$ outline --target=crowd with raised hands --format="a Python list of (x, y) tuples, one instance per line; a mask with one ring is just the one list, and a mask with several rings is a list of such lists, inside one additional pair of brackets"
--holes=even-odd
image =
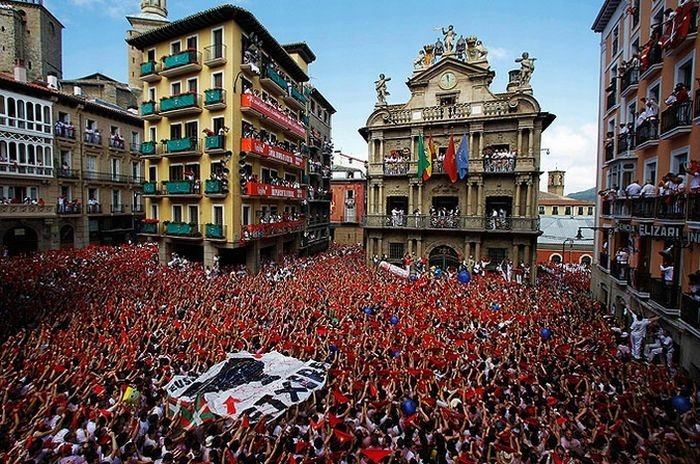
[[(588, 295), (590, 273), (581, 269), (542, 269), (537, 287), (507, 283), (496, 273), (464, 283), (455, 278), (406, 280), (367, 266), (361, 248), (336, 248), (312, 258), (288, 258), (282, 263), (270, 263), (257, 275), (242, 275), (222, 267), (216, 278), (208, 278), (200, 264), (189, 263), (171, 268), (157, 261), (157, 249), (149, 245), (53, 252), (0, 260), (0, 316), (4, 319), (0, 334), (0, 463), (376, 463), (523, 464), (546, 463), (699, 463), (697, 446), (700, 430), (695, 383), (683, 372), (621, 356), (620, 321), (613, 321)], [(176, 375), (198, 375), (238, 350), (260, 354), (276, 351), (299, 359), (329, 363), (327, 382), (308, 399), (275, 417), (213, 417), (191, 428), (168, 412), (165, 386)]]

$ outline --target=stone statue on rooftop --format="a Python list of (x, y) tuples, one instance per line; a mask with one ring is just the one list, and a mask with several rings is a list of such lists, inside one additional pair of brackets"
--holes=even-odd
[(535, 58), (530, 58), (528, 52), (523, 52), (520, 59), (519, 57), (514, 61), (521, 64), (520, 73), (520, 86), (523, 87), (529, 86), (530, 79), (535, 68), (534, 64)]
[(456, 55), (457, 59), (464, 61), (466, 57), (465, 58), (466, 46), (466, 41), (463, 36), (460, 35), (460, 36), (456, 44)]
[(440, 38), (438, 38), (434, 46), (434, 53), (436, 61), (444, 54), (445, 50), (443, 43)]
[(456, 34), (453, 25), (449, 25), (447, 29), (441, 28), (444, 38), (445, 55), (450, 55), (454, 53), (454, 41)]
[(391, 80), (391, 78), (387, 78), (384, 73), (379, 74), (379, 79), (375, 83), (375, 88), (377, 95), (377, 101), (376, 106), (387, 105), (386, 97), (391, 94), (388, 91), (387, 82)]
[(419, 50), (418, 55), (418, 56), (414, 61), (414, 70), (420, 70), (425, 68), (425, 54), (424, 50)]

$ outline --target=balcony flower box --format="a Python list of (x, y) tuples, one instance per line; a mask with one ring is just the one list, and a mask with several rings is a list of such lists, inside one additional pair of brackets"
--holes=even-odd
[(220, 150), (224, 148), (224, 135), (213, 135), (205, 137), (205, 150)]
[(146, 222), (146, 220), (144, 220), (142, 226), (142, 233), (151, 234), (157, 234), (158, 232), (158, 221), (154, 222)]
[(215, 179), (209, 179), (205, 181), (205, 194), (220, 194), (225, 193), (223, 187), (221, 180)]
[(303, 105), (305, 105), (307, 101), (306, 97), (294, 87), (291, 87), (291, 96), (298, 101)]

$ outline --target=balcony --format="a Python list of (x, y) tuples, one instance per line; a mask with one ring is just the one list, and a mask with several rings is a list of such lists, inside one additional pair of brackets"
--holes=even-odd
[(158, 112), (157, 105), (154, 101), (148, 101), (146, 102), (142, 102), (141, 109), (141, 118), (148, 121), (157, 121), (163, 118)]
[(199, 150), (199, 140), (194, 137), (185, 137), (185, 138), (165, 140), (164, 149), (162, 156), (166, 157), (193, 156), (199, 156), (202, 154)]
[[(639, 80), (650, 80), (660, 72), (663, 66), (663, 53), (660, 45), (655, 44), (649, 48), (646, 52), (647, 56), (646, 62), (642, 62), (640, 69), (641, 74), (640, 75)], [(642, 50), (642, 55), (646, 51)]]
[(66, 139), (72, 141), (76, 140), (76, 133), (75, 128), (72, 124), (59, 121), (55, 124), (54, 131), (54, 135), (59, 138)]
[(141, 225), (140, 232), (141, 234), (156, 235), (160, 235), (159, 230), (158, 223), (156, 222), (142, 222)]
[(80, 215), (82, 210), (80, 204), (72, 202), (65, 201), (63, 205), (59, 202), (56, 210), (57, 214), (63, 216), (75, 216)]
[(408, 175), (411, 170), (411, 164), (415, 164), (417, 163), (412, 163), (407, 160), (403, 161), (385, 161), (383, 165), (383, 172), (385, 176), (404, 176)]
[(83, 179), (88, 183), (101, 183), (105, 184), (114, 183), (128, 183), (128, 176), (123, 174), (115, 173), (95, 172), (97, 171), (84, 170), (82, 173)]
[(19, 203), (14, 203), (12, 204), (6, 204), (0, 205), (0, 218), (6, 219), (15, 218), (44, 218), (54, 216), (56, 213), (56, 205), (38, 205)]
[(606, 270), (608, 270), (610, 266), (609, 258), (608, 254), (604, 252), (600, 252), (599, 254), (599, 258), (598, 262), (599, 266)]
[(145, 182), (143, 185), (143, 195), (146, 196), (155, 196), (160, 195), (160, 191), (157, 187), (157, 183), (155, 182)]
[(219, 154), (224, 153), (225, 149), (225, 135), (213, 135), (211, 136), (205, 136), (205, 144), (204, 151), (209, 154)]
[(428, 230), (445, 230), (476, 231), (483, 232), (488, 231), (526, 233), (539, 233), (539, 219), (534, 218), (498, 218), (474, 216), (399, 215), (367, 215), (363, 225), (368, 228), (384, 228), (391, 229), (398, 228)]
[(14, 161), (0, 161), (0, 175), (10, 177), (30, 177), (49, 178), (53, 176), (53, 168), (49, 166), (30, 165), (20, 164)]
[(158, 152), (158, 147), (156, 141), (147, 141), (141, 143), (139, 153), (140, 157), (146, 159), (151, 159), (160, 158), (160, 154)]
[(91, 145), (95, 147), (98, 147), (102, 145), (102, 137), (100, 133), (95, 130), (87, 129), (84, 135), (84, 142), (89, 146)]
[(126, 148), (126, 144), (124, 140), (121, 136), (117, 135), (110, 135), (109, 144), (109, 148), (110, 150), (119, 151), (124, 151)]
[(80, 177), (80, 170), (76, 169), (64, 168), (61, 168), (57, 169), (57, 176), (58, 178), (67, 179), (78, 180)]
[(662, 279), (655, 278), (651, 279), (650, 298), (652, 301), (666, 310), (671, 310), (673, 313), (679, 309), (679, 300), (680, 288), (671, 282), (666, 282)]
[(102, 205), (98, 203), (93, 203), (95, 204), (88, 204), (86, 210), (87, 208), (87, 214), (90, 215), (99, 215), (103, 214), (103, 212)]
[(186, 50), (163, 58), (163, 65), (159, 75), (170, 78), (181, 75), (198, 71), (202, 69), (201, 63), (201, 53), (194, 50)]
[(681, 299), (681, 320), (700, 333), (700, 300), (696, 299), (691, 294), (683, 293)]
[(288, 83), (276, 69), (270, 64), (269, 64), (263, 68), (263, 73), (260, 79), (260, 84), (273, 94), (279, 96), (285, 95), (287, 93)]
[(621, 81), (621, 96), (627, 96), (627, 94), (632, 92), (638, 89), (639, 79), (639, 67), (629, 67), (622, 76)]
[(169, 196), (188, 197), (198, 198), (202, 196), (198, 190), (196, 181), (185, 180), (171, 181), (163, 181), (164, 189), (164, 194)]
[(241, 111), (245, 113), (252, 113), (256, 115), (260, 118), (262, 123), (273, 125), (284, 130), (289, 134), (299, 139), (305, 139), (306, 135), (306, 128), (301, 122), (258, 97), (250, 93), (246, 93), (241, 96)]
[(693, 111), (692, 102), (691, 100), (673, 105), (664, 110), (661, 115), (661, 139), (667, 139), (676, 135), (688, 133), (691, 131), (693, 122)]
[(695, 94), (694, 107), (693, 116), (695, 124), (700, 124), (700, 88), (696, 90)]
[(688, 221), (696, 222), (700, 222), (700, 193), (692, 193), (688, 195)]
[(285, 102), (289, 107), (293, 107), (299, 110), (305, 110), (307, 101), (307, 99), (294, 85), (288, 86), (288, 91), (283, 98)]
[(129, 144), (129, 151), (132, 155), (137, 156), (140, 154), (141, 143), (139, 142), (133, 142)]
[(241, 240), (246, 241), (255, 240), (293, 233), (300, 232), (304, 227), (304, 220), (293, 220), (291, 221), (285, 221), (274, 223), (247, 225), (242, 226), (241, 233)]
[(658, 119), (654, 118), (649, 118), (640, 124), (636, 129), (637, 144), (636, 149), (641, 149), (657, 145), (658, 143)]
[(656, 197), (643, 197), (639, 198), (630, 199), (631, 216), (637, 218), (654, 218), (656, 210)]
[(656, 218), (660, 219), (681, 221), (686, 219), (687, 197), (683, 194), (675, 194), (677, 195), (672, 195), (657, 197), (656, 208)]
[(628, 276), (629, 272), (629, 265), (626, 263), (620, 263), (614, 259), (611, 264), (610, 272), (610, 276), (614, 278), (618, 283), (622, 285), (627, 285)]
[(170, 236), (184, 238), (197, 239), (201, 239), (201, 233), (197, 224), (180, 222), (164, 222), (164, 232), (166, 236)]
[(608, 162), (614, 160), (615, 154), (615, 149), (614, 142), (610, 141), (606, 143), (605, 148), (605, 162)]
[(245, 189), (242, 193), (242, 195), (253, 197), (293, 200), (301, 200), (305, 198), (304, 190), (300, 188), (285, 187), (253, 182), (247, 182)]
[(175, 117), (197, 114), (202, 112), (200, 95), (193, 93), (185, 93), (160, 99), (160, 116)]
[(151, 83), (160, 81), (161, 77), (158, 73), (159, 68), (159, 64), (155, 61), (149, 61), (140, 64), (140, 80)]
[(229, 192), (228, 187), (228, 181), (221, 180), (217, 179), (206, 179), (205, 182), (205, 190), (204, 192), (205, 196), (213, 198), (222, 198), (226, 196)]
[(300, 155), (291, 153), (256, 139), (248, 138), (241, 138), (241, 151), (261, 158), (266, 160), (275, 162), (284, 165), (302, 169), (305, 167), (305, 159)]
[(121, 204), (112, 204), (110, 208), (112, 214), (124, 214), (126, 209), (125, 205)]
[(132, 204), (131, 206), (131, 210), (132, 214), (144, 214), (145, 212), (144, 205), (142, 204)]
[(218, 43), (204, 48), (205, 56), (204, 63), (206, 66), (211, 68), (220, 66), (226, 64), (226, 44)]
[[(686, 46), (694, 43), (697, 37), (698, 25), (698, 10), (697, 3), (693, 1), (687, 1), (683, 7), (678, 7), (675, 12), (677, 19), (682, 18), (687, 14), (689, 18), (689, 22), (687, 31), (684, 35), (681, 31), (677, 32), (673, 38), (665, 43), (666, 54), (670, 56), (680, 53), (686, 50)], [(684, 28), (676, 23), (676, 28), (682, 29)]]
[(628, 281), (628, 287), (639, 296), (648, 298), (649, 297), (651, 282), (651, 277), (647, 269), (629, 268), (627, 283)]
[(485, 157), (483, 160), (483, 164), (484, 174), (511, 174), (515, 173), (516, 167), (516, 157), (503, 158)]
[[(628, 157), (633, 155), (633, 153), (629, 153), (634, 150), (636, 143), (636, 137), (634, 133), (629, 132), (627, 133), (622, 133), (617, 136), (617, 154), (621, 157)], [(606, 159), (607, 157), (607, 151), (606, 153)]]
[(210, 240), (226, 240), (226, 227), (225, 225), (209, 223), (205, 225), (205, 237)]
[(226, 108), (226, 93), (225, 89), (218, 88), (214, 88), (205, 90), (204, 95), (205, 95), (204, 106), (207, 109), (211, 111), (218, 110)]

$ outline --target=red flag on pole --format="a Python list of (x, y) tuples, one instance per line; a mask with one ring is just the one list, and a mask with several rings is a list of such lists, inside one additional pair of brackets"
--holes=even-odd
[(443, 164), (445, 171), (448, 175), (452, 183), (456, 183), (458, 179), (458, 172), (457, 168), (456, 159), (455, 149), (453, 136), (451, 134), (450, 138), (449, 143)]

